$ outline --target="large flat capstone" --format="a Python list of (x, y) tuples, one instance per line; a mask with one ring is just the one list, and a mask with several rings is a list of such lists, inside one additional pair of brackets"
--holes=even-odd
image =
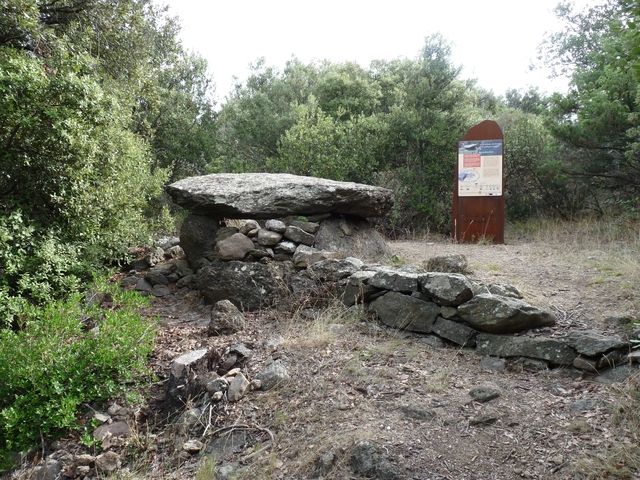
[(323, 213), (330, 213), (354, 215), (362, 217), (374, 217), (386, 215), (393, 204), (393, 191), (383, 188), (349, 182), (342, 182), (318, 178), (283, 174), (256, 173), (234, 174), (224, 173), (185, 178), (168, 186), (167, 191), (176, 203), (196, 213), (222, 218), (258, 218), (264, 219), (282, 217), (289, 215), (309, 215)]

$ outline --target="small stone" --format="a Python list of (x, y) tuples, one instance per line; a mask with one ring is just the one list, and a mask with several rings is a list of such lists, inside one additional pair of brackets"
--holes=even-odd
[(253, 379), (251, 382), (251, 388), (254, 390), (259, 390), (262, 388), (262, 384), (261, 380), (257, 379)]
[(587, 411), (592, 410), (597, 407), (597, 402), (590, 398), (586, 397), (577, 400), (573, 402), (569, 405), (569, 409), (574, 412), (583, 412)]
[(268, 247), (274, 246), (280, 242), (282, 238), (282, 234), (268, 230), (264, 229), (259, 229), (257, 237), (258, 244), (263, 246)]
[(212, 394), (212, 399), (215, 401), (219, 401), (223, 398), (224, 394), (224, 393), (220, 391)]
[(138, 283), (139, 279), (136, 275), (130, 275), (123, 278), (120, 283), (122, 287), (134, 287)]
[(453, 273), (431, 272), (420, 276), (419, 281), (421, 289), (432, 300), (439, 305), (450, 306), (456, 307), (469, 300), (473, 297), (472, 285), (464, 275)]
[(219, 259), (227, 261), (232, 260), (242, 260), (250, 251), (254, 249), (254, 244), (250, 238), (240, 233), (235, 233), (230, 236), (216, 243), (216, 250)]
[(469, 392), (469, 395), (476, 401), (481, 403), (485, 403), (489, 401), (497, 398), (501, 395), (500, 391), (496, 386), (487, 384), (472, 388)]
[(299, 228), (306, 232), (310, 234), (316, 234), (321, 224), (314, 222), (298, 220), (292, 220), (287, 223), (292, 226)]
[(579, 356), (573, 362), (573, 367), (590, 372), (597, 372), (597, 365), (595, 361), (584, 358)]
[(293, 242), (289, 241), (283, 241), (275, 245), (274, 250), (274, 251), (279, 252), (289, 253), (291, 254), (295, 253), (297, 246), (297, 244)]
[(121, 465), (121, 461), (120, 456), (116, 453), (112, 451), (109, 451), (104, 453), (97, 456), (95, 461), (96, 469), (101, 472), (111, 473), (118, 469)]
[(281, 234), (284, 233), (287, 227), (285, 223), (280, 220), (272, 219), (266, 221), (265, 226), (266, 229), (271, 231), (276, 232)]
[(193, 284), (195, 280), (195, 276), (193, 275), (186, 275), (178, 280), (176, 284), (177, 289), (178, 288), (182, 288), (187, 287)]
[(441, 306), (440, 311), (440, 316), (446, 319), (450, 319), (456, 316), (458, 312), (456, 307), (446, 306)]
[(236, 402), (244, 397), (250, 385), (250, 383), (242, 373), (239, 373), (232, 379), (229, 385), (227, 392), (227, 398), (229, 402)]
[(77, 477), (81, 477), (89, 475), (91, 468), (89, 465), (77, 465), (75, 469), (75, 474)]
[(256, 230), (260, 228), (259, 224), (256, 220), (248, 219), (249, 220), (245, 220), (243, 225), (239, 228), (239, 233), (246, 235), (253, 230)]
[(284, 233), (284, 237), (299, 244), (303, 244), (308, 246), (312, 246), (315, 240), (314, 235), (306, 232), (300, 228), (291, 225), (286, 227), (286, 229)]
[(177, 245), (175, 245), (166, 251), (167, 255), (174, 259), (182, 259), (186, 258), (186, 255), (184, 251), (181, 246)]
[(561, 455), (558, 455), (554, 456), (549, 459), (550, 463), (551, 463), (558, 466), (563, 464), (564, 462), (564, 457)]
[(130, 433), (130, 427), (126, 422), (122, 421), (118, 421), (110, 424), (105, 424), (100, 426), (94, 430), (93, 435), (94, 439), (98, 441), (102, 441), (109, 436), (117, 437), (118, 436), (128, 436)]
[(209, 335), (227, 335), (236, 333), (244, 329), (246, 324), (245, 318), (244, 316), (235, 305), (228, 300), (219, 300), (212, 308), (211, 313), (211, 317), (208, 329)]
[(109, 421), (112, 418), (108, 415), (103, 413), (98, 412), (94, 412), (93, 418), (97, 421), (101, 423), (105, 423)]
[(473, 417), (469, 421), (469, 426), (485, 426), (490, 425), (494, 423), (498, 420), (497, 416), (489, 414), (483, 414)]
[(183, 450), (191, 454), (195, 454), (201, 451), (204, 447), (203, 443), (197, 440), (189, 440), (183, 444)]
[(92, 455), (88, 454), (79, 454), (81, 455), (77, 455), (74, 459), (74, 463), (77, 465), (88, 466), (93, 465), (96, 459), (96, 457)]
[(206, 387), (207, 392), (212, 395), (218, 392), (226, 392), (228, 388), (229, 384), (228, 380), (224, 377), (219, 377), (214, 379), (207, 382)]
[(289, 379), (289, 374), (287, 368), (279, 361), (274, 361), (261, 371), (255, 378), (261, 382), (261, 390), (270, 390), (283, 383)]

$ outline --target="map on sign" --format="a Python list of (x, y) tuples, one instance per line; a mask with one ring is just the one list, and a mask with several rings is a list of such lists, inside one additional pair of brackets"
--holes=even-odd
[(458, 196), (502, 196), (502, 179), (503, 145), (502, 140), (477, 140), (475, 141), (460, 141), (458, 155)]

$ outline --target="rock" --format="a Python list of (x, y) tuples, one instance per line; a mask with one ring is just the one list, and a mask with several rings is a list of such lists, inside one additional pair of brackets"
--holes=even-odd
[(306, 270), (303, 270), (291, 276), (289, 285), (294, 295), (301, 296), (307, 296), (312, 293), (317, 289), (322, 287), (318, 282), (318, 280), (314, 277)]
[(548, 370), (549, 367), (547, 361), (543, 360), (536, 359), (524, 357), (519, 357), (511, 366), (513, 371), (514, 370), (533, 372), (539, 372)]
[(469, 301), (473, 296), (472, 285), (466, 277), (460, 274), (435, 272), (430, 272), (419, 277), (419, 282), (422, 292), (426, 293), (434, 302), (440, 305), (457, 307), (463, 303)]
[(174, 259), (182, 259), (186, 257), (186, 254), (180, 245), (175, 245), (166, 251), (166, 255)]
[(430, 333), (434, 323), (439, 313), (439, 307), (433, 303), (423, 301), (413, 297), (396, 292), (389, 292), (375, 300), (369, 306), (370, 310), (376, 313), (381, 322), (388, 326), (399, 329), (425, 333)]
[(482, 414), (472, 417), (469, 421), (469, 426), (485, 426), (490, 425), (494, 423), (498, 420), (497, 416), (489, 414)]
[(435, 335), (421, 335), (420, 337), (416, 339), (416, 340), (429, 346), (433, 348), (444, 348), (444, 343), (441, 338)]
[(104, 424), (96, 428), (93, 433), (93, 438), (97, 441), (102, 442), (106, 438), (110, 436), (115, 437), (128, 436), (130, 433), (130, 427), (126, 422), (122, 421), (117, 421), (110, 424)]
[(164, 250), (168, 250), (173, 247), (179, 245), (180, 241), (179, 237), (173, 236), (163, 236), (155, 241), (156, 246), (161, 248)]
[(593, 360), (587, 359), (579, 356), (574, 359), (573, 366), (578, 369), (583, 370), (594, 373), (598, 371), (597, 366), (597, 362)]
[(366, 440), (357, 443), (354, 447), (351, 453), (349, 464), (355, 474), (366, 476), (368, 478), (373, 478), (383, 480), (393, 480), (401, 478), (394, 470), (392, 466), (382, 454), (380, 447), (370, 441)]
[(248, 255), (253, 258), (259, 260), (264, 258), (269, 259), (274, 258), (274, 254), (273, 249), (260, 246), (253, 249), (248, 252)]
[(535, 328), (555, 325), (556, 319), (551, 313), (530, 305), (521, 300), (489, 294), (481, 294), (475, 296), (469, 301), (458, 307), (458, 314), (473, 327), (481, 331), (492, 333), (513, 333)]
[(61, 478), (62, 470), (62, 464), (58, 461), (54, 459), (47, 459), (43, 464), (38, 466), (33, 469), (33, 474), (27, 478), (32, 478), (35, 480), (57, 480)]
[(201, 409), (197, 408), (189, 408), (184, 411), (179, 417), (174, 426), (178, 434), (183, 436), (187, 436), (198, 429), (201, 424), (201, 418), (203, 413)]
[(250, 385), (250, 383), (242, 373), (240, 373), (234, 377), (229, 384), (227, 392), (227, 398), (229, 402), (235, 402), (239, 400), (244, 397)]
[(280, 299), (289, 294), (287, 286), (288, 280), (293, 272), (293, 266), (287, 262), (281, 262), (269, 264), (231, 261), (227, 262), (213, 262), (208, 266), (201, 268), (197, 275), (196, 282), (200, 291), (208, 302), (214, 303), (220, 300), (228, 299), (235, 305), (245, 311), (254, 311), (277, 303)]
[(173, 361), (170, 368), (170, 374), (167, 386), (167, 393), (166, 398), (169, 403), (175, 405), (182, 405), (186, 403), (189, 397), (195, 393), (198, 386), (195, 381), (198, 376), (203, 375), (207, 372), (207, 366), (209, 358), (209, 351), (206, 349), (201, 349), (188, 352), (180, 356)]
[(135, 286), (135, 290), (143, 292), (150, 292), (154, 288), (153, 287), (150, 282), (143, 278), (140, 278), (137, 282)]
[(292, 254), (295, 253), (297, 246), (298, 245), (293, 242), (289, 241), (283, 241), (275, 245), (274, 250), (277, 252), (281, 252), (288, 253)]
[(597, 361), (596, 364), (596, 368), (599, 370), (603, 370), (614, 367), (623, 363), (627, 362), (627, 354), (620, 350), (615, 350), (602, 355)]
[(121, 461), (120, 456), (116, 453), (112, 451), (108, 451), (97, 456), (95, 462), (96, 470), (100, 472), (109, 473), (113, 472), (118, 469), (121, 465)]
[(248, 252), (255, 248), (251, 239), (240, 233), (235, 233), (222, 240), (218, 241), (216, 245), (217, 256), (221, 260), (241, 260), (246, 256)]
[(378, 259), (388, 254), (389, 250), (382, 236), (373, 227), (369, 222), (362, 218), (350, 217), (338, 218), (340, 217), (333, 217), (322, 222), (318, 231), (315, 236), (315, 247), (319, 249), (341, 252), (346, 255), (364, 259)]
[(175, 271), (180, 277), (184, 277), (189, 275), (193, 275), (193, 271), (190, 267), (190, 265), (188, 261), (184, 259), (178, 259), (173, 262), (175, 266)]
[(485, 370), (499, 372), (504, 372), (506, 369), (506, 361), (502, 358), (488, 356), (482, 358), (480, 362), (480, 367)]
[(239, 233), (241, 233), (248, 236), (249, 232), (256, 230), (260, 228), (260, 226), (258, 222), (252, 219), (248, 219), (243, 222), (243, 223), (239, 229)]
[(271, 219), (266, 221), (265, 226), (266, 229), (275, 232), (282, 234), (285, 233), (287, 226), (283, 221), (275, 219)]
[(442, 318), (438, 317), (432, 327), (432, 332), (452, 342), (464, 347), (475, 347), (476, 343), (475, 338), (477, 331), (463, 324)]
[(523, 297), (519, 290), (514, 286), (507, 284), (492, 283), (486, 286), (487, 291), (492, 294), (501, 296), (514, 298), (518, 299), (522, 299)]
[(178, 280), (176, 284), (177, 289), (178, 288), (182, 288), (190, 286), (195, 282), (195, 276), (193, 275), (186, 275)]
[(430, 272), (460, 273), (463, 274), (468, 272), (468, 262), (465, 256), (461, 254), (451, 254), (449, 255), (437, 256), (431, 258), (426, 262), (425, 268)]
[(216, 302), (211, 311), (211, 318), (208, 329), (209, 335), (227, 335), (235, 333), (245, 328), (246, 322), (244, 316), (233, 303), (228, 300), (221, 300)]
[(316, 477), (322, 477), (328, 474), (331, 470), (336, 462), (336, 454), (330, 451), (323, 454), (319, 456), (316, 460), (315, 464), (314, 473)]
[(368, 280), (377, 272), (365, 270), (366, 271), (357, 271), (350, 276), (342, 286), (340, 297), (344, 305), (349, 307), (358, 303), (368, 303), (371, 299), (372, 295), (380, 291), (378, 288), (368, 285)]
[(418, 291), (418, 273), (387, 267), (379, 269), (368, 281), (368, 284), (379, 289), (390, 290), (398, 292), (411, 292)]
[(195, 213), (204, 214), (221, 218), (265, 218), (282, 217), (288, 215), (306, 215), (330, 212), (368, 217), (385, 216), (393, 206), (393, 191), (382, 188), (359, 184), (286, 174), (256, 173), (234, 174), (224, 173), (185, 178), (168, 186), (167, 191), (177, 204)]
[(95, 411), (93, 415), (93, 419), (102, 424), (107, 422), (112, 419), (109, 415), (99, 412)]
[(489, 401), (499, 397), (501, 393), (499, 389), (495, 385), (487, 384), (486, 384), (472, 388), (469, 392), (469, 394), (472, 398), (474, 400), (481, 403), (485, 403)]
[(616, 336), (607, 336), (594, 331), (589, 330), (587, 331), (574, 331), (565, 337), (565, 342), (574, 348), (579, 353), (588, 356), (595, 356), (603, 354), (615, 349), (629, 348), (629, 344)]
[(151, 251), (145, 258), (148, 265), (152, 267), (160, 262), (164, 261), (165, 253), (162, 248), (157, 247)]
[(227, 353), (231, 353), (236, 354), (240, 357), (247, 359), (251, 358), (253, 354), (252, 350), (242, 343), (237, 343), (228, 348)]
[(255, 378), (260, 381), (262, 390), (270, 390), (286, 382), (289, 378), (289, 374), (287, 368), (279, 361), (274, 361), (265, 367)]
[(477, 334), (476, 339), (477, 348), (476, 352), (481, 355), (485, 355), (501, 357), (526, 357), (548, 361), (556, 365), (572, 365), (577, 355), (573, 349), (564, 343), (556, 339), (543, 337), (532, 337), (524, 336), (518, 337), (502, 335), (482, 334)]
[(204, 444), (201, 442), (197, 440), (189, 440), (183, 444), (182, 449), (188, 453), (193, 454), (195, 454), (199, 452), (204, 448)]
[(214, 252), (216, 240), (216, 234), (219, 227), (219, 219), (199, 215), (191, 214), (186, 217), (180, 229), (180, 242), (190, 264), (195, 268), (199, 260)]
[(436, 416), (435, 411), (426, 409), (419, 405), (405, 405), (400, 407), (400, 411), (406, 416), (411, 419), (421, 421), (433, 420)]
[(223, 225), (225, 226), (220, 226), (215, 235), (216, 244), (217, 243), (226, 239), (239, 232), (238, 228), (234, 226), (229, 226)]
[(125, 277), (120, 281), (121, 286), (126, 288), (129, 287), (134, 287), (138, 283), (139, 279), (136, 275), (130, 275)]
[(169, 295), (171, 292), (168, 286), (166, 285), (158, 284), (153, 287), (150, 293), (156, 297), (163, 297)]
[(592, 398), (584, 397), (569, 404), (569, 410), (579, 413), (592, 410), (598, 406), (598, 402)]
[(306, 245), (311, 247), (314, 243), (315, 239), (314, 235), (310, 234), (299, 228), (294, 226), (288, 225), (284, 233), (284, 237), (294, 242)]
[(336, 252), (322, 251), (315, 248), (304, 245), (299, 245), (296, 249), (293, 258), (294, 265), (299, 268), (306, 268), (316, 262), (332, 258), (338, 258), (339, 256)]
[(445, 306), (441, 306), (440, 313), (441, 316), (446, 319), (450, 319), (456, 317), (458, 313), (457, 308), (453, 307)]
[(205, 387), (209, 394), (213, 395), (217, 392), (226, 392), (228, 388), (229, 384), (228, 380), (224, 377), (220, 377), (213, 379), (208, 382)]
[(319, 230), (320, 224), (315, 222), (306, 221), (298, 220), (291, 220), (287, 223), (291, 226), (297, 227), (310, 234), (315, 234)]
[(316, 277), (324, 281), (328, 281), (335, 282), (344, 278), (349, 277), (359, 270), (362, 266), (362, 262), (358, 262), (351, 258), (344, 259), (328, 259), (313, 263), (309, 268), (311, 274)]
[(268, 247), (274, 246), (280, 242), (282, 238), (282, 234), (272, 231), (264, 229), (260, 229), (258, 232), (257, 237), (258, 244), (263, 246)]
[(77, 465), (90, 466), (94, 464), (96, 459), (97, 458), (93, 455), (89, 454), (79, 454), (81, 455), (76, 455), (74, 458), (74, 464)]
[(598, 383), (609, 385), (625, 381), (630, 377), (638, 373), (638, 368), (631, 366), (627, 365), (623, 365), (606, 371), (603, 373), (595, 377), (594, 380)]

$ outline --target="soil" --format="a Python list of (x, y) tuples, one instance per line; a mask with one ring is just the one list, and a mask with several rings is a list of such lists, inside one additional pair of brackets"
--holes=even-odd
[[(136, 416), (137, 444), (128, 451), (128, 478), (223, 478), (215, 473), (220, 465), (232, 465), (235, 477), (240, 479), (387, 478), (431, 480), (511, 479), (636, 478), (632, 467), (619, 460), (609, 477), (594, 470), (594, 460), (637, 440), (633, 426), (616, 424), (618, 409), (628, 387), (623, 383), (606, 385), (573, 369), (538, 370), (513, 360), (495, 370), (472, 350), (449, 345), (435, 346), (423, 336), (384, 328), (361, 312), (348, 311), (330, 299), (321, 308), (311, 299), (271, 310), (247, 315), (247, 327), (235, 335), (207, 337), (208, 310), (195, 292), (184, 289), (154, 301), (147, 314), (159, 317), (161, 326), (152, 364), (158, 378), (146, 394), (147, 401)], [(445, 242), (397, 241), (390, 244), (395, 255), (391, 262), (418, 264), (437, 254), (464, 253), (469, 260), (473, 279), (516, 285), (529, 303), (554, 310), (560, 319), (558, 329), (592, 328), (611, 333), (627, 334), (629, 326), (606, 317), (638, 314), (638, 301), (633, 296), (625, 251), (618, 248), (584, 248), (536, 243), (519, 243), (508, 245), (455, 245)], [(166, 412), (161, 405), (170, 360), (187, 351), (208, 346), (223, 355), (225, 348), (240, 342), (253, 349), (253, 355), (243, 370), (250, 380), (273, 358), (282, 361), (289, 370), (291, 380), (269, 392), (251, 391), (237, 403), (195, 401), (202, 409), (198, 425), (182, 436), (176, 432), (176, 420), (183, 411)], [(358, 441), (367, 439), (377, 445), (396, 476), (358, 476), (350, 466), (351, 452)], [(184, 441), (195, 438), (211, 446), (233, 431), (244, 434), (238, 446), (208, 457), (181, 452)], [(469, 390), (489, 383), (501, 395), (485, 403), (472, 400)], [(333, 460), (317, 466), (323, 453)]]

